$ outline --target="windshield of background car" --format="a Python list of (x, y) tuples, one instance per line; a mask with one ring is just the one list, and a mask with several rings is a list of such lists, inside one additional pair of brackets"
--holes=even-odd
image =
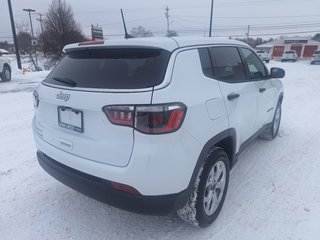
[(170, 52), (162, 49), (148, 48), (107, 48), (103, 49), (93, 49), (79, 50), (68, 53), (48, 76), (43, 82), (63, 86), (68, 86), (68, 82), (73, 82), (73, 87), (90, 88), (123, 89), (136, 89), (152, 87), (158, 85), (163, 81), (167, 66), (170, 56)]

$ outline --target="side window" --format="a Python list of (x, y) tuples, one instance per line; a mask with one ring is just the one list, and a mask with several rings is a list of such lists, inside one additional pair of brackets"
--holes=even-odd
[(209, 48), (209, 50), (213, 65), (213, 70), (214, 76), (216, 79), (232, 83), (240, 82), (246, 80), (246, 77), (241, 58), (238, 51), (236, 47), (211, 47), (213, 48)]
[(212, 78), (214, 77), (213, 72), (211, 61), (209, 54), (209, 52), (207, 48), (202, 48), (198, 49), (200, 59), (203, 72), (205, 76)]
[(244, 58), (244, 61), (247, 66), (249, 73), (249, 79), (252, 80), (257, 80), (264, 79), (267, 77), (267, 73), (263, 63), (261, 61), (251, 50), (245, 48), (241, 48), (242, 53)]

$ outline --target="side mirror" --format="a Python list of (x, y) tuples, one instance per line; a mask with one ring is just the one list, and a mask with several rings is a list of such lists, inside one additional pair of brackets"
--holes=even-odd
[(279, 68), (271, 68), (270, 73), (270, 78), (283, 78), (285, 75), (285, 71), (283, 69)]

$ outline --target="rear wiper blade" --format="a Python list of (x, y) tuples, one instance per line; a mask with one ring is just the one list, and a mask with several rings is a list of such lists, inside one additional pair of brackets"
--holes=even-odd
[(69, 78), (63, 78), (57, 77), (53, 77), (52, 79), (58, 82), (63, 83), (72, 87), (75, 87), (76, 86), (76, 82)]

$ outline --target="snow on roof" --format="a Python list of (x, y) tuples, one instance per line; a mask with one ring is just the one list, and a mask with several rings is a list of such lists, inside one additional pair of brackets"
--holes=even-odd
[(221, 38), (199, 37), (176, 37), (172, 38), (164, 37), (152, 37), (148, 38), (135, 38), (125, 39), (109, 40), (105, 40), (99, 44), (83, 44), (81, 45), (78, 43), (66, 45), (63, 50), (67, 52), (73, 49), (99, 48), (101, 48), (112, 46), (124, 46), (133, 47), (144, 46), (148, 47), (161, 48), (169, 51), (173, 51), (178, 48), (199, 45), (219, 45), (224, 44), (237, 45), (248, 46), (244, 43), (236, 40), (231, 40), (227, 38)]

